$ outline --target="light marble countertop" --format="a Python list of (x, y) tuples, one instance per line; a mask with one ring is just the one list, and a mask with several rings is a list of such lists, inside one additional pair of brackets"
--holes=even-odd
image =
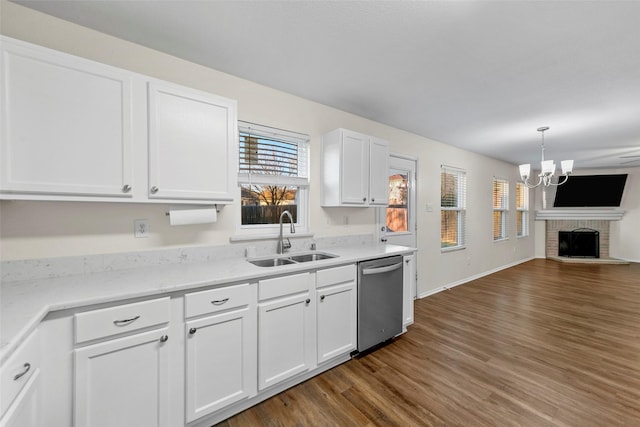
[(331, 259), (273, 267), (259, 267), (251, 264), (243, 257), (222, 257), (204, 262), (180, 263), (129, 268), (60, 277), (25, 280), (6, 281), (1, 284), (0, 325), (0, 362), (4, 362), (28, 335), (52, 311), (78, 308), (95, 304), (115, 302), (142, 297), (150, 297), (172, 292), (181, 292), (198, 288), (256, 280), (301, 271), (307, 271), (347, 264), (369, 259), (414, 252), (414, 248), (390, 245), (374, 245), (324, 248), (317, 252), (328, 252), (338, 256)]

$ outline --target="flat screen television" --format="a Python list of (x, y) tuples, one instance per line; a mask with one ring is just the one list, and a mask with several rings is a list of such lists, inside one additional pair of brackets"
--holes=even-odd
[(627, 177), (627, 174), (609, 174), (607, 175), (580, 175), (570, 176), (566, 183), (557, 187), (553, 207), (619, 207), (620, 205)]

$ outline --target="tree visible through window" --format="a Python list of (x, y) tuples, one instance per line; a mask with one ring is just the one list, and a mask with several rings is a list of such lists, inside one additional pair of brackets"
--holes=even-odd
[(407, 172), (392, 170), (389, 177), (389, 203), (386, 212), (386, 220), (387, 232), (408, 232), (408, 177)]
[(441, 171), (441, 249), (446, 250), (457, 249), (465, 247), (466, 221), (465, 222), (466, 204), (466, 172), (463, 170), (442, 166)]
[(290, 212), (298, 226), (303, 225), (307, 210), (306, 203), (306, 192), (308, 185), (308, 136), (300, 134), (239, 121), (239, 181), (241, 189), (241, 226), (265, 226), (278, 224), (281, 213), (286, 209)]

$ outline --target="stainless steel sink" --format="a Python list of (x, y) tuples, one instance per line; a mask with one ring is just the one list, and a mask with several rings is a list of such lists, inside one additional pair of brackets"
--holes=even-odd
[(295, 263), (294, 261), (288, 258), (268, 258), (270, 259), (249, 260), (249, 262), (257, 266), (262, 267), (270, 267), (286, 265)]
[(312, 252), (314, 253), (309, 253), (286, 256), (280, 256), (272, 258), (268, 258), (249, 260), (246, 261), (260, 267), (272, 267), (286, 265), (316, 261), (338, 257), (337, 255), (321, 252)]
[(307, 262), (328, 259), (337, 257), (336, 255), (325, 253), (310, 253), (306, 254), (296, 255), (290, 256), (290, 260), (291, 259), (297, 262)]

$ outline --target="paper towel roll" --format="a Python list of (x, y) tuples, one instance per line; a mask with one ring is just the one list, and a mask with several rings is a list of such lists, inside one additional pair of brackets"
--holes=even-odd
[(169, 209), (169, 215), (170, 225), (185, 225), (192, 224), (213, 223), (217, 221), (217, 214), (215, 206), (210, 208), (184, 209)]

